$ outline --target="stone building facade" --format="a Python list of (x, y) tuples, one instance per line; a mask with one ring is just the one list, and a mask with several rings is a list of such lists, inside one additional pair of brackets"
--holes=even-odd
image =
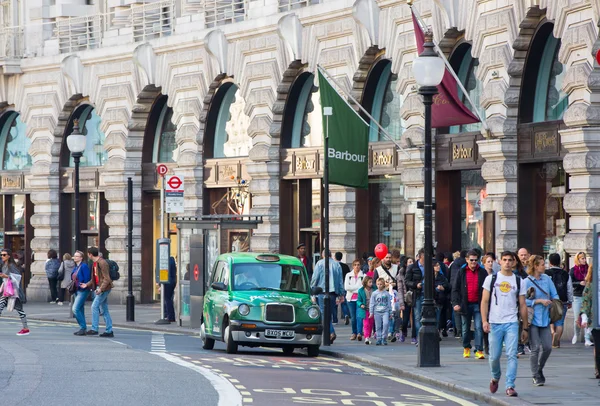
[[(72, 167), (65, 141), (76, 117), (83, 121), (87, 134), (95, 134), (95, 149), (82, 173), (82, 192), (88, 193), (86, 219), (91, 225), (81, 232), (99, 245), (126, 269), (127, 178), (134, 181), (134, 289), (139, 300), (148, 300), (153, 283), (151, 238), (156, 213), (146, 195), (158, 191), (155, 164), (162, 161), (185, 179), (185, 216), (211, 214), (221, 192), (236, 186), (234, 178), (248, 179), (251, 201), (245, 211), (265, 219), (249, 240), (252, 250), (294, 253), (296, 244), (317, 234), (320, 226), (319, 187), (312, 181), (321, 177), (316, 68), (322, 66), (333, 76), (344, 94), (351, 94), (379, 117), (403, 151), (375, 131), (370, 150), (374, 190), (361, 191), (335, 186), (330, 195), (331, 249), (345, 253), (348, 262), (382, 237), (371, 231), (378, 222), (381, 235), (391, 239), (402, 226), (395, 244), (411, 256), (423, 242), (422, 214), (416, 203), (423, 199), (423, 109), (410, 68), (417, 53), (410, 9), (405, 0), (380, 0), (364, 6), (374, 11), (374, 24), (365, 24), (353, 10), (354, 0), (235, 0), (213, 1), (183, 0), (10, 0), (2, 2), (0, 106), (3, 126), (20, 130), (29, 139), (19, 144), (31, 156), (31, 164), (1, 167), (3, 211), (12, 212), (6, 196), (24, 195), (25, 224), (12, 234), (24, 235), (26, 253), (33, 253), (28, 293), (31, 298), (45, 298), (48, 290), (44, 270), (47, 249), (71, 251), (70, 197), (73, 192)], [(530, 234), (561, 229), (561, 249), (567, 254), (592, 250), (591, 226), (600, 220), (600, 98), (600, 70), (593, 56), (598, 49), (599, 0), (416, 0), (414, 4), (448, 58), (464, 44), (477, 66), (472, 78), (477, 84), (479, 111), (485, 116), (489, 131), (457, 129), (454, 133), (471, 135), (477, 163), (472, 169), (484, 180), (485, 190), (476, 203), (487, 224), (475, 229), (477, 233), (488, 233), (486, 247), (498, 252), (523, 245), (540, 246), (519, 238), (528, 204), (518, 197), (524, 169), (541, 177), (564, 172), (565, 181), (557, 187), (548, 179), (544, 207), (554, 218), (541, 220)], [(532, 121), (552, 124), (543, 136), (535, 125), (526, 126), (523, 99), (532, 58), (551, 40), (537, 40), (542, 34), (558, 40), (551, 82), (564, 95), (561, 116)], [(395, 202), (388, 219), (374, 219), (386, 179), (396, 179), (386, 199)], [(296, 200), (318, 208), (316, 215), (306, 209), (306, 224), (293, 224), (299, 215)], [(125, 297), (126, 277), (118, 281), (114, 300)], [(7, 149), (10, 131), (2, 129), (2, 145)], [(541, 166), (549, 155), (558, 166)], [(455, 207), (461, 227), (465, 214)], [(536, 95), (537, 99), (550, 98), (548, 91)], [(546, 236), (544, 248), (555, 241)], [(454, 131), (438, 129), (439, 136)], [(447, 196), (437, 196), (438, 207)], [(438, 235), (447, 231), (438, 224)]]

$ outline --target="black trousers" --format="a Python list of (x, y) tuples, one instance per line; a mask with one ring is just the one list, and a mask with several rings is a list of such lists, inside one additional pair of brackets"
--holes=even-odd
[(164, 292), (165, 296), (164, 301), (164, 308), (165, 318), (170, 321), (175, 321), (175, 315), (174, 304), (173, 302), (175, 289), (176, 285), (164, 284)]
[(600, 329), (592, 329), (591, 333), (592, 333), (594, 344), (595, 371), (596, 375), (600, 374), (600, 349), (597, 348), (600, 344)]
[(56, 301), (58, 298), (58, 278), (48, 278), (49, 286), (50, 287), (51, 299), (52, 301)]

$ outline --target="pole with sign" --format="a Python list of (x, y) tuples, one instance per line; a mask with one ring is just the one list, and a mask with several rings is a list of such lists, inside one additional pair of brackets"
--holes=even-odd
[(184, 188), (183, 177), (178, 175), (166, 176), (165, 204), (166, 206), (166, 213), (184, 213)]
[[(594, 260), (592, 271), (593, 272), (592, 279), (592, 310), (593, 320), (588, 320), (588, 325), (594, 329), (600, 329), (600, 272), (599, 268), (600, 262), (600, 223), (594, 225), (593, 255), (593, 262)], [(595, 343), (597, 347), (600, 343)]]
[[(156, 242), (156, 264), (157, 268), (156, 273), (157, 281), (160, 285), (161, 300), (160, 319), (155, 322), (155, 324), (170, 324), (165, 318), (164, 310), (165, 300), (165, 288), (164, 284), (168, 282), (168, 264), (170, 249), (170, 239), (165, 238), (164, 215), (165, 211), (164, 207), (165, 199), (165, 178), (168, 171), (168, 167), (162, 163), (157, 166), (157, 172), (162, 178), (161, 182), (160, 197), (160, 237)], [(163, 272), (165, 259), (163, 259), (165, 250), (166, 248), (166, 278), (163, 278)]]

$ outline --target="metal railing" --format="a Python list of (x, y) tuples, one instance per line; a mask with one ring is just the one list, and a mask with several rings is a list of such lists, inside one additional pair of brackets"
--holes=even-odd
[(279, 12), (287, 12), (292, 10), (301, 8), (316, 4), (320, 4), (323, 0), (279, 0), (279, 9), (278, 7)]
[(209, 28), (229, 24), (246, 20), (248, 15), (248, 0), (206, 0), (204, 3), (203, 9), (205, 13), (206, 26)]
[(133, 29), (133, 38), (134, 42), (143, 41), (172, 35), (173, 31), (173, 26), (175, 15), (175, 0), (165, 0), (154, 3), (149, 3), (131, 7), (130, 22)]
[(60, 53), (64, 53), (80, 51), (97, 48), (101, 46), (102, 38), (102, 25), (104, 16), (100, 15), (95, 16), (73, 17), (57, 20), (54, 26), (54, 38), (58, 40), (58, 44)]

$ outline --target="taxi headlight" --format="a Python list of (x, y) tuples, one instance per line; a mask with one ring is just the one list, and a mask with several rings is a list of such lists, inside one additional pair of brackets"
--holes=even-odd
[(240, 304), (238, 308), (238, 312), (243, 316), (247, 316), (250, 312), (250, 307), (246, 304)]
[(307, 312), (309, 317), (312, 319), (317, 319), (320, 315), (320, 311), (318, 307), (310, 307)]

